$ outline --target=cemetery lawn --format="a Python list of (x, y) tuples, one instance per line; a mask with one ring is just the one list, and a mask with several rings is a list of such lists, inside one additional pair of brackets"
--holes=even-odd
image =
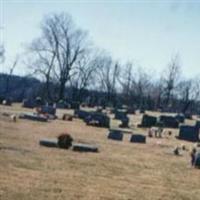
[[(168, 138), (157, 139), (153, 138), (147, 138), (147, 144), (134, 144), (129, 142), (130, 134), (125, 134), (122, 142), (107, 140), (108, 129), (88, 126), (82, 121), (76, 118), (72, 122), (64, 121), (58, 119), (47, 123), (19, 119), (16, 123), (10, 121), (4, 117), (0, 117), (0, 200), (7, 200), (75, 200), (79, 199), (88, 200), (131, 200), (135, 199), (142, 200), (200, 200), (200, 170), (191, 168), (189, 152), (183, 152), (183, 156), (175, 156), (172, 152), (175, 146), (185, 144), (187, 148), (191, 148), (193, 143), (183, 141), (175, 139), (174, 135)], [(85, 142), (98, 145), (100, 153), (82, 153), (54, 148), (43, 147), (39, 146), (39, 140), (43, 138), (56, 138), (59, 134), (68, 132), (77, 141)], [(32, 112), (32, 110), (21, 108), (19, 103), (11, 107), (0, 106), (0, 113), (6, 112), (17, 113), (27, 111)], [(142, 116), (139, 114), (130, 116), (134, 132), (146, 134), (148, 130), (136, 128), (136, 124), (139, 124)], [(71, 111), (58, 110), (59, 117), (65, 112), (73, 113)], [(112, 126), (115, 127), (120, 123), (116, 120), (112, 120)], [(178, 135), (178, 129), (172, 129), (173, 134)], [(195, 122), (191, 120), (186, 124), (192, 124)], [(160, 113), (152, 113), (157, 116)]]

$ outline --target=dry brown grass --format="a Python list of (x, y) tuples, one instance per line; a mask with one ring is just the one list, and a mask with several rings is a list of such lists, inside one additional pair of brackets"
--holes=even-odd
[[(15, 123), (5, 119), (0, 119), (0, 200), (36, 200), (75, 199), (96, 200), (103, 199), (107, 200), (116, 199), (137, 199), (147, 200), (188, 199), (195, 200), (200, 199), (200, 170), (190, 168), (190, 161), (189, 152), (185, 152), (183, 156), (177, 157), (171, 153), (174, 147), (183, 143), (190, 148), (194, 144), (177, 140), (174, 137), (170, 138), (157, 139), (153, 138), (147, 140), (147, 144), (133, 144), (129, 143), (130, 135), (126, 134), (123, 142), (118, 142), (107, 140), (108, 129), (87, 126), (80, 120), (76, 119), (72, 122), (57, 120), (48, 123), (34, 122), (26, 120), (19, 120)], [(47, 148), (39, 146), (39, 140), (42, 138), (51, 138), (55, 137), (64, 132), (68, 132), (77, 140), (81, 140), (98, 145), (100, 149), (100, 153), (80, 153), (69, 150), (65, 150), (52, 148)], [(5, 112), (17, 113), (30, 110), (28, 109), (23, 109), (18, 105), (11, 107), (0, 107), (0, 112)], [(131, 121), (134, 126), (138, 123), (141, 117), (140, 115), (131, 116)], [(141, 132), (146, 133), (146, 130), (134, 128), (134, 132)], [(113, 120), (111, 124), (115, 127), (118, 123)], [(172, 131), (177, 134), (177, 130)], [(63, 112), (60, 111), (60, 117)]]

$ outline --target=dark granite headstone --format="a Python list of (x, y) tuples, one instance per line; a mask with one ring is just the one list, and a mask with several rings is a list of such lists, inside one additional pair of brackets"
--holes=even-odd
[(189, 126), (183, 125), (185, 126), (180, 126), (179, 137), (177, 138), (189, 141), (195, 142), (199, 141), (199, 129), (197, 127), (193, 126)]
[(184, 123), (185, 120), (185, 116), (182, 114), (177, 114), (175, 117), (176, 120), (180, 123)]
[(58, 147), (58, 140), (56, 139), (41, 139), (39, 143), (40, 143), (41, 146), (52, 147)]
[(47, 117), (42, 116), (35, 114), (23, 113), (25, 114), (20, 114), (19, 118), (22, 119), (26, 119), (35, 121), (46, 122), (48, 121)]
[(142, 119), (142, 123), (138, 126), (141, 127), (149, 127), (149, 128), (156, 125), (157, 121), (157, 118), (156, 117), (145, 114), (144, 114)]
[(55, 115), (56, 113), (56, 108), (55, 108), (52, 106), (41, 106), (41, 113), (46, 113), (51, 115)]
[(158, 122), (162, 122), (164, 127), (171, 128), (178, 128), (179, 127), (179, 123), (177, 119), (175, 117), (171, 116), (168, 116), (162, 115), (158, 118)]
[(130, 142), (133, 143), (146, 143), (146, 136), (137, 134), (138, 135), (132, 135), (130, 139)]
[(197, 168), (200, 168), (200, 152), (196, 153), (194, 166)]
[(110, 130), (110, 131), (108, 135), (108, 139), (117, 140), (118, 141), (122, 141), (123, 139), (123, 133), (121, 131), (117, 130)]
[(110, 124), (110, 119), (106, 114), (95, 112), (91, 112), (85, 119), (86, 124), (89, 125), (93, 123), (94, 123), (99, 126), (102, 127), (104, 127), (109, 128)]
[(86, 152), (98, 152), (98, 148), (95, 146), (90, 144), (78, 143), (74, 143), (72, 149), (73, 147), (73, 151)]

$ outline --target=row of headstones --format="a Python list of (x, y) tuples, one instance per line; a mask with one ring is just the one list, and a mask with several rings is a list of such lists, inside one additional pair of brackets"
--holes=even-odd
[(138, 126), (141, 127), (149, 127), (156, 126), (172, 128), (176, 128), (180, 128), (178, 138), (181, 139), (190, 141), (195, 142), (200, 140), (199, 136), (200, 122), (198, 121), (196, 121), (196, 125), (192, 126), (186, 125), (182, 125), (179, 127), (179, 123), (184, 123), (184, 116), (182, 115), (178, 115), (174, 117), (172, 116), (160, 116), (158, 121), (157, 117), (152, 116), (148, 115), (143, 115), (143, 117), (141, 125)]
[[(135, 114), (136, 111), (135, 108), (131, 107), (126, 108), (128, 109), (116, 109), (112, 112), (116, 115), (115, 116), (114, 118), (120, 120), (121, 120), (122, 123), (120, 125), (121, 128), (125, 128), (129, 127), (129, 116), (128, 118), (127, 114)], [(145, 110), (141, 109), (138, 111), (141, 113), (145, 113)]]
[(183, 115), (169, 116), (162, 115), (157, 118), (157, 117), (152, 116), (145, 114), (144, 113), (141, 124), (137, 126), (140, 127), (149, 127), (149, 128), (153, 126), (165, 127), (172, 128), (177, 128), (179, 127), (179, 123), (184, 123), (185, 119), (184, 115)]
[[(121, 132), (123, 131), (117, 130), (110, 130), (110, 131), (107, 138), (110, 139), (118, 141), (122, 141), (123, 139), (123, 135), (125, 135)], [(138, 134), (132, 134), (130, 138), (130, 142), (133, 143), (146, 143), (146, 136)]]
[(74, 116), (79, 118), (83, 120), (87, 125), (90, 125), (95, 122), (97, 126), (109, 128), (110, 124), (110, 119), (106, 114), (98, 112), (91, 112), (83, 110), (75, 110), (74, 112)]
[(38, 106), (46, 106), (62, 109), (79, 109), (80, 107), (80, 103), (78, 102), (70, 101), (72, 102), (67, 102), (62, 100), (56, 103), (51, 103), (49, 104), (44, 101), (39, 97), (35, 98), (37, 99), (24, 99), (22, 103), (22, 106), (28, 108), (34, 108)]
[(97, 146), (91, 144), (81, 143), (76, 143), (72, 142), (75, 140), (70, 136), (72, 135), (66, 134), (62, 134), (57, 137), (58, 138), (50, 139), (41, 139), (39, 143), (40, 143), (41, 146), (51, 147), (55, 147), (64, 149), (68, 149), (72, 147), (73, 152), (74, 151), (85, 152), (97, 152), (99, 151)]

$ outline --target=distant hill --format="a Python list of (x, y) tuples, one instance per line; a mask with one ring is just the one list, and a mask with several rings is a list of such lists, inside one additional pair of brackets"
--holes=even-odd
[(3, 98), (12, 98), (13, 101), (21, 102), (24, 98), (31, 97), (35, 97), (39, 91), (42, 85), (42, 84), (38, 79), (31, 77), (24, 77), (13, 75), (11, 75), (0, 73), (0, 97)]

